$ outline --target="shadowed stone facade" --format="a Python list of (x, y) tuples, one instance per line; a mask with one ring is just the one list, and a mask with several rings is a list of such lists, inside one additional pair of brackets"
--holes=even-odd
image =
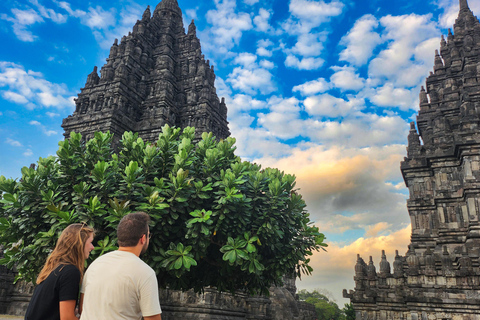
[(96, 66), (88, 76), (85, 86), (75, 100), (76, 108), (74, 113), (63, 121), (64, 134), (67, 138), (72, 131), (81, 133), (87, 139), (92, 138), (95, 131), (109, 131), (114, 134), (114, 144), (118, 143), (124, 131), (138, 132), (140, 137), (148, 141), (156, 141), (163, 125), (181, 127), (192, 126), (196, 128), (197, 139), (204, 132), (212, 132), (217, 138), (222, 139), (230, 135), (227, 119), (227, 108), (223, 97), (220, 101), (216, 93), (214, 68), (202, 55), (200, 42), (196, 35), (196, 29), (193, 19), (186, 35), (183, 24), (182, 13), (176, 0), (164, 0), (157, 5), (152, 15), (148, 6), (141, 19), (137, 21), (132, 32), (122, 38), (119, 44), (117, 38), (111, 48), (107, 63), (101, 68), (99, 77)]
[(440, 51), (435, 53), (434, 70), (426, 80), (426, 90), (422, 87), (420, 94), (420, 108), (417, 118), (417, 129), (412, 121), (408, 141), (407, 156), (401, 164), (401, 170), (410, 195), (407, 205), (412, 227), (411, 243), (405, 256), (400, 256), (397, 251), (392, 270), (383, 251), (378, 273), (371, 258), (368, 264), (359, 256), (355, 267), (355, 290), (348, 293), (344, 289), (344, 297), (350, 298), (355, 309), (357, 319), (401, 319), (416, 320), (457, 319), (480, 320), (480, 270), (479, 266), (480, 248), (480, 30), (480, 24), (469, 8), (466, 0), (460, 0), (460, 10), (454, 26), (454, 34), (449, 30), (447, 40), (442, 36)]

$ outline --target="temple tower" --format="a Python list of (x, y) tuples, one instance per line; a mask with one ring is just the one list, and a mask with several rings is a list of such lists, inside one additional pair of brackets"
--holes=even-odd
[[(449, 29), (447, 38), (442, 36), (440, 47), (435, 53), (433, 70), (426, 80), (426, 87), (420, 90), (420, 106), (416, 123), (411, 123), (408, 138), (407, 155), (400, 165), (405, 183), (409, 191), (407, 206), (411, 221), (412, 230), (411, 243), (405, 256), (396, 255), (393, 275), (380, 273), (374, 278), (366, 275), (360, 256), (357, 262), (354, 290), (348, 293), (344, 289), (344, 296), (351, 299), (357, 314), (357, 319), (480, 319), (480, 270), (479, 266), (480, 250), (480, 28), (479, 22), (470, 9), (466, 0), (459, 0), (459, 13), (454, 25), (453, 32)], [(385, 264), (384, 254), (381, 263)]]
[(137, 131), (143, 139), (150, 141), (156, 140), (163, 124), (180, 127), (192, 126), (196, 128), (197, 139), (204, 131), (211, 132), (218, 138), (223, 139), (230, 135), (227, 119), (227, 109), (223, 98), (219, 100), (214, 86), (215, 78), (214, 69), (202, 54), (200, 42), (196, 34), (196, 29), (193, 19), (185, 34), (181, 11), (176, 0), (163, 0), (156, 7), (152, 15), (149, 6), (128, 35), (123, 36), (120, 43), (115, 39), (105, 65), (101, 68), (99, 77), (96, 66), (88, 76), (85, 86), (78, 95), (75, 112), (64, 120), (62, 125), (66, 138), (73, 131), (82, 133), (85, 138), (91, 138), (95, 131), (111, 131), (114, 135), (114, 144), (118, 143), (124, 131)]

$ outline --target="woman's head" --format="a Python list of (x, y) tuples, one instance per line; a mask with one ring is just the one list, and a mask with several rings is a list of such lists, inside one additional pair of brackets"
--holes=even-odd
[(71, 264), (77, 266), (83, 277), (84, 262), (88, 257), (90, 252), (93, 248), (92, 242), (94, 235), (94, 229), (83, 223), (75, 223), (77, 224), (72, 224), (65, 228), (61, 234), (54, 249), (48, 258), (44, 266), (37, 279), (37, 284), (40, 283), (47, 278), (50, 273), (60, 264)]

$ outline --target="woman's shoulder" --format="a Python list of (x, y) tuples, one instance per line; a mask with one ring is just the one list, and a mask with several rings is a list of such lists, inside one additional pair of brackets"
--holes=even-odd
[(56, 269), (57, 272), (63, 274), (76, 274), (80, 275), (80, 271), (77, 266), (70, 264), (60, 264)]

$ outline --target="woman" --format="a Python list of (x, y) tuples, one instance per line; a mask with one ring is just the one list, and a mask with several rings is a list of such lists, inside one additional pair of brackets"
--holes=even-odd
[(37, 279), (37, 284), (25, 316), (25, 320), (77, 320), (75, 310), (79, 289), (83, 276), (85, 260), (89, 257), (90, 252), (94, 249), (92, 243), (94, 235), (94, 231), (91, 227), (79, 223), (70, 225), (63, 231), (58, 240), (55, 248), (48, 258)]

